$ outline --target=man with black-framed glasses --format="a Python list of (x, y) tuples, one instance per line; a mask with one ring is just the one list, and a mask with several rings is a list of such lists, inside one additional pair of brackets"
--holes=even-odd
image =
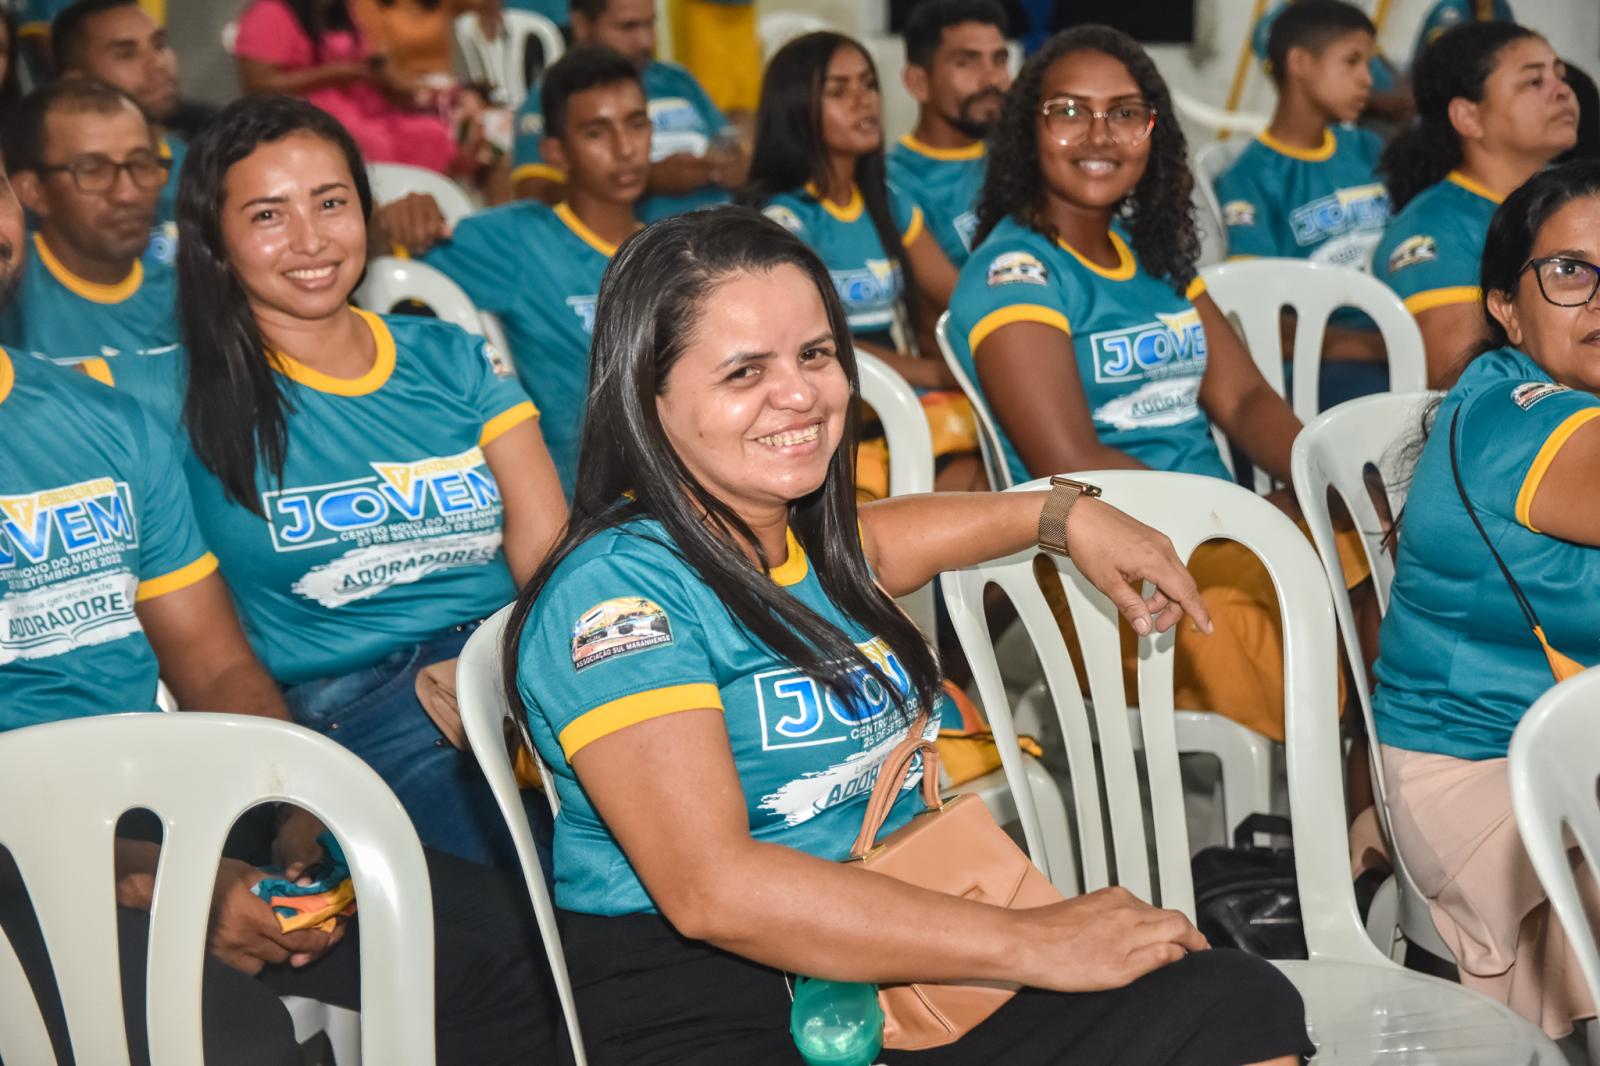
[(170, 223), (153, 233), (158, 199), (167, 178), (167, 162), (159, 155), (153, 131), (138, 104), (117, 89), (84, 78), (65, 78), (27, 96), (6, 125), (4, 147), (16, 192), (35, 224), (25, 243), (26, 262), (19, 297), (0, 316), (0, 342), (84, 363), (91, 376), (110, 383), (114, 373), (103, 357), (169, 348), (177, 339), (173, 258), (177, 231)]

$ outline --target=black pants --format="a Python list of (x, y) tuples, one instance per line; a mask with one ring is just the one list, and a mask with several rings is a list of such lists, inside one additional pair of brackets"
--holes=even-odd
[[(415, 933), (434, 936), (437, 1062), (465, 1066), (556, 1063), (570, 1060), (540, 940), (524, 886), (486, 867), (430, 850), (426, 852), (434, 910), (433, 928)], [(300, 1060), (289, 1017), (278, 996), (298, 996), (359, 1010), (359, 915), (342, 940), (320, 959), (303, 967), (269, 966), (255, 978), (206, 955), (202, 975), (202, 1020), (206, 1062), (234, 1066), (295, 1066)], [(73, 1064), (66, 1026), (42, 939), (18, 872), (8, 853), (0, 848), (0, 930), (10, 939), (35, 989), (61, 1066)], [(145, 1020), (145, 966), (149, 927), (148, 913), (119, 907), (117, 917), (125, 1019), (134, 1066), (149, 1066)], [(265, 864), (271, 821), (251, 812), (243, 818), (224, 853), (251, 863)], [(148, 828), (126, 818), (119, 831), (149, 840)]]
[[(1236, 951), (1218, 949), (1192, 954), (1121, 989), (1094, 993), (1062, 994), (1025, 989), (987, 1021), (953, 1045), (919, 1052), (883, 1051), (877, 1060), (886, 1066), (1062, 1066), (1241, 1066), (1287, 1055), (1312, 1053), (1299, 994), (1269, 963)], [(598, 1066), (722, 1066), (727, 1063), (797, 1066), (802, 1062), (788, 1030), (790, 999), (783, 974), (677, 935), (663, 919), (647, 915), (607, 918), (562, 912), (562, 931), (590, 1062)]]

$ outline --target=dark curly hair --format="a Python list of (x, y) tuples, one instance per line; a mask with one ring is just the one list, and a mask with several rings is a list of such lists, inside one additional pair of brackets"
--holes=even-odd
[(1495, 68), (1501, 49), (1514, 41), (1539, 35), (1512, 22), (1465, 23), (1447, 31), (1427, 46), (1415, 64), (1412, 77), (1417, 116), (1411, 127), (1392, 139), (1378, 165), (1389, 192), (1392, 208), (1396, 212), (1423, 190), (1440, 181), (1463, 161), (1460, 139), (1447, 113), (1451, 101), (1459, 96), (1473, 102), (1482, 101), (1486, 81)]
[(1023, 66), (990, 133), (988, 168), (978, 207), (977, 241), (981, 241), (1003, 219), (1010, 216), (1053, 240), (1058, 236), (1044, 208), (1046, 194), (1038, 161), (1035, 117), (1045, 72), (1061, 57), (1080, 51), (1098, 51), (1120, 61), (1126, 68), (1157, 115), (1146, 171), (1118, 209), (1141, 268), (1153, 276), (1166, 279), (1181, 293), (1194, 278), (1200, 245), (1193, 215), (1193, 178), (1187, 162), (1187, 149), (1166, 84), (1148, 55), (1130, 36), (1106, 25), (1082, 25), (1054, 35)]

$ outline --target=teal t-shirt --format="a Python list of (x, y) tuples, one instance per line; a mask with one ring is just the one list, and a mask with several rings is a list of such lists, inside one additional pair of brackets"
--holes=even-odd
[(891, 181), (911, 198), (921, 210), (931, 234), (953, 264), (959, 268), (969, 256), (977, 226), (976, 208), (986, 172), (987, 160), (985, 146), (981, 141), (963, 149), (934, 149), (907, 133), (887, 154), (888, 172)]
[(75, 359), (113, 355), (119, 352), (167, 349), (179, 342), (173, 260), (176, 248), (176, 226), (168, 222), (153, 239), (126, 279), (114, 285), (95, 284), (75, 276), (58, 260), (37, 232), (26, 240), (26, 260), (20, 289), (8, 307), (0, 311), (0, 343), (19, 349), (46, 352), (56, 358)]
[(1392, 218), (1373, 256), (1373, 272), (1400, 296), (1413, 315), (1437, 307), (1478, 301), (1481, 257), (1488, 228), (1500, 200), (1486, 189), (1455, 171), (1442, 180), (1419, 193)]
[(566, 27), (570, 20), (570, 0), (507, 0), (506, 7), (510, 9), (528, 11), (542, 15), (549, 19), (559, 27)]
[[(640, 74), (652, 126), (651, 157), (652, 163), (682, 152), (703, 157), (719, 136), (730, 136), (733, 128), (690, 72), (675, 63), (655, 60)], [(564, 172), (544, 161), (541, 152), (544, 125), (540, 90), (537, 85), (529, 91), (516, 116), (513, 181), (529, 176), (543, 176), (564, 181)], [(718, 186), (710, 185), (687, 193), (646, 195), (637, 205), (638, 216), (646, 223), (709, 205), (729, 202), (732, 194)]]
[[(170, 132), (164, 132), (158, 144), (158, 149), (162, 157), (169, 162), (168, 177), (162, 189), (157, 208), (157, 238), (165, 231), (164, 223), (176, 222), (176, 205), (181, 169), (187, 153), (187, 146), (183, 139)], [(172, 230), (171, 238), (175, 239), (176, 231)]]
[(277, 358), (289, 402), (287, 455), (281, 485), (260, 471), (257, 481), (264, 518), (225, 498), (220, 482), (190, 452), (184, 461), (198, 522), (220, 561), (251, 643), (271, 675), (285, 685), (346, 674), (463, 622), (484, 618), (514, 597), (515, 587), (501, 550), (503, 515), (500, 491), (481, 450), (502, 433), (537, 413), (513, 378), (501, 377), (484, 342), (449, 323), (417, 316), (380, 316), (358, 311), (373, 331), (379, 355), (367, 376), (352, 380), (329, 378), (283, 356)]
[(1535, 610), (1551, 646), (1589, 667), (1600, 661), (1600, 571), (1600, 550), (1540, 533), (1531, 525), (1530, 505), (1549, 463), (1574, 430), (1600, 414), (1600, 397), (1559, 385), (1526, 354), (1507, 347), (1476, 357), (1444, 399), (1416, 469), (1404, 513), (1390, 605), (1381, 627), (1374, 709), (1379, 740), (1391, 746), (1473, 760), (1505, 757), (1514, 728), (1532, 703), (1555, 683), (1548, 661), (1520, 611), (1505, 580), (1462, 505), (1452, 475), (1449, 453), (1450, 424), (1459, 409), (1458, 458), (1466, 491), (1487, 534)]
[[(904, 290), (904, 272), (888, 258), (859, 188), (853, 188), (851, 203), (842, 207), (816, 194), (812, 187), (776, 195), (763, 208), (763, 212), (807, 243), (824, 262), (846, 312), (852, 333), (859, 338), (886, 341)], [(923, 213), (908, 195), (892, 182), (887, 185), (892, 222), (901, 232), (903, 245), (909, 246), (924, 229)]]
[(0, 454), (0, 731), (64, 718), (154, 709), (159, 666), (135, 612), (135, 604), (188, 587), (215, 571), (218, 562), (203, 545), (169, 431), (158, 427), (132, 400), (41, 357), (0, 349), (0, 430), (6, 443)]
[(1230, 255), (1296, 258), (1368, 271), (1373, 249), (1380, 240), (1389, 216), (1389, 197), (1375, 170), (1382, 142), (1369, 131), (1341, 127), (1326, 130), (1323, 145), (1311, 151), (1288, 146), (1265, 133), (1258, 136), (1216, 182), (1216, 192), (1223, 209)]
[[(1110, 233), (1122, 259), (1117, 269), (1094, 265), (1063, 242), (1053, 241), (1010, 217), (1000, 222), (964, 265), (950, 304), (948, 335), (953, 350), (982, 399), (982, 387), (973, 356), (985, 338), (1002, 326), (1019, 321), (1041, 322), (1067, 334), (1099, 440), (1159, 470), (1201, 474), (1230, 479), (1197, 398), (1207, 359), (1207, 336), (1192, 300), (1205, 290), (1198, 277), (1180, 294), (1169, 283), (1146, 273), (1118, 231)], [(1028, 471), (1004, 429), (996, 419), (1006, 465), (1015, 484), (1057, 471)]]
[(595, 234), (563, 203), (554, 208), (532, 201), (521, 201), (472, 215), (457, 225), (450, 240), (432, 248), (422, 260), (452, 278), (480, 309), (500, 315), (519, 379), (541, 412), (541, 429), (568, 498), (572, 496), (587, 392), (590, 344), (600, 280), (616, 248)]
[[(892, 701), (874, 680), (864, 679), (860, 702), (844, 705), (737, 624), (715, 591), (698, 579), (655, 520), (637, 519), (593, 536), (559, 564), (534, 606), (522, 635), (517, 677), (534, 742), (552, 771), (561, 806), (553, 839), (557, 904), (567, 910), (608, 916), (655, 911), (656, 907), (579, 783), (569, 760), (588, 743), (650, 718), (707, 707), (721, 709), (755, 840), (788, 846), (831, 861), (843, 860), (861, 827), (864, 810), (882, 760), (907, 733)], [(791, 532), (787, 560), (769, 573), (776, 583), (849, 636), (902, 691), (912, 692), (905, 670), (886, 643), (850, 620), (831, 602)], [(892, 832), (920, 808), (921, 798), (909, 787), (901, 796), (883, 832)], [(927, 725), (927, 736), (936, 735), (942, 696)], [(921, 781), (919, 767), (906, 777), (910, 787)]]

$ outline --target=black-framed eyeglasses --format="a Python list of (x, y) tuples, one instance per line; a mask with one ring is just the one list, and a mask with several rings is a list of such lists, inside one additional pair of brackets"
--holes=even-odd
[(37, 170), (42, 175), (64, 172), (69, 174), (79, 191), (90, 193), (107, 192), (115, 186), (122, 171), (126, 170), (136, 186), (147, 189), (160, 187), (167, 181), (169, 162), (152, 153), (140, 152), (121, 162), (97, 154), (80, 157), (65, 164), (39, 166)]
[(1068, 97), (1058, 97), (1044, 102), (1037, 111), (1044, 118), (1046, 131), (1060, 145), (1069, 146), (1081, 143), (1088, 138), (1096, 119), (1104, 119), (1110, 139), (1119, 145), (1132, 146), (1144, 141), (1153, 131), (1157, 115), (1156, 109), (1144, 101), (1126, 101), (1115, 104), (1105, 111), (1094, 110), (1084, 102)]
[(1567, 307), (1583, 306), (1591, 302), (1600, 288), (1600, 266), (1580, 259), (1559, 256), (1530, 259), (1518, 274), (1533, 270), (1541, 293), (1546, 301), (1556, 306)]

